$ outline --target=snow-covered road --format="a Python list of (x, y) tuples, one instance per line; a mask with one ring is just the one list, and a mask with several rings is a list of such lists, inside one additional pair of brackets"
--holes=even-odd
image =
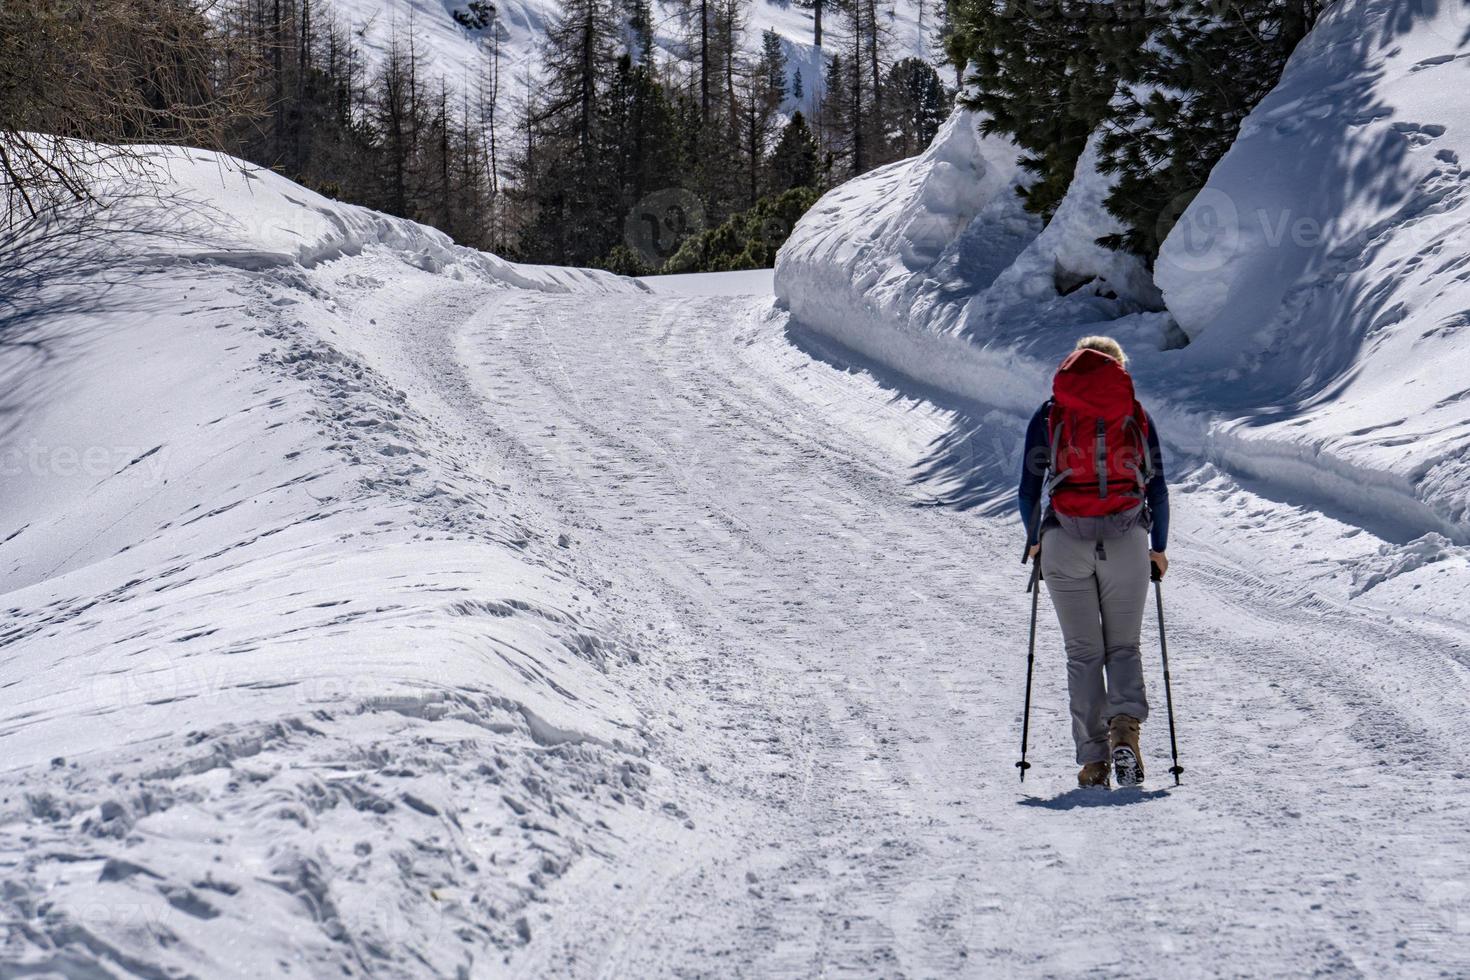
[[(579, 289), (559, 295), (428, 273), (372, 251), (299, 270), (190, 270), (191, 309), (139, 314), (185, 325), (121, 335), (139, 350), (164, 350), (168, 330), (189, 328), (207, 400), (174, 388), (162, 437), (145, 404), (113, 403), (135, 439), (163, 445), (172, 476), (129, 497), (119, 531), (95, 488), (49, 525), (36, 518), (11, 535), (0, 688), (11, 693), (0, 734), (14, 754), (0, 769), (0, 905), (9, 919), (0, 972), (425, 975), (516, 976), (1463, 975), (1470, 966), (1470, 827), (1465, 819), (1470, 633), (1454, 610), (1431, 617), (1345, 597), (1366, 532), (1254, 494), (1207, 465), (1175, 460), (1174, 566), (1166, 591), (1184, 786), (1167, 786), (1167, 740), (1152, 614), (1146, 660), (1158, 715), (1144, 729), (1147, 787), (1109, 793), (1074, 789), (1059, 635), (1043, 604), (1028, 782), (1015, 780), (1028, 608), (1009, 484), (1017, 419), (952, 401), (861, 364), (791, 324), (767, 296)], [(138, 656), (170, 683), (164, 698), (146, 680), (120, 713), (108, 681)], [(38, 573), (50, 527), (70, 526), (81, 544)], [(102, 351), (119, 391), (156, 368)], [(233, 435), (189, 443), (218, 413)], [(194, 478), (192, 452), (236, 481)]]
[[(1345, 607), (1280, 584), (1332, 546), (1320, 520), (1275, 554), (1231, 536), (1244, 490), (1180, 492), (1176, 565), (1167, 592), (1186, 785), (1167, 787), (1164, 711), (1145, 730), (1152, 775), (1146, 790), (1103, 794), (1073, 789), (1058, 635), (1044, 608), (1030, 781), (1020, 788), (1014, 774), (1027, 614), (1014, 520), (933, 506), (914, 470), (963, 418), (884, 386), (789, 331), (764, 298), (508, 294), (464, 316), (452, 332), (418, 329), (415, 340), (438, 365), (468, 432), (487, 417), (520, 448), (531, 478), (620, 584), (638, 615), (666, 618), (682, 643), (666, 652), (669, 700), (651, 720), (656, 758), (685, 784), (693, 830), (627, 841), (606, 859), (589, 857), (538, 908), (531, 946), (510, 961), (520, 975), (819, 975), (1302, 973), (1461, 972), (1470, 967), (1470, 830), (1465, 823), (1466, 633)], [(1150, 679), (1161, 702), (1156, 644), (1150, 643)], [(419, 324), (444, 320), (416, 307)]]

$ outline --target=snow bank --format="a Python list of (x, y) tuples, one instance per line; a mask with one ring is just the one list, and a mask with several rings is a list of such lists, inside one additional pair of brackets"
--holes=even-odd
[(642, 821), (650, 778), (638, 689), (645, 642), (607, 607), (608, 578), (555, 509), (527, 487), (472, 391), (454, 389), (453, 361), (441, 354), (457, 323), (519, 290), (641, 290), (629, 281), (598, 273), (520, 267), (452, 245), (437, 231), (327, 201), (286, 181), (210, 154), (178, 151), (145, 194), (136, 180), (103, 189), (111, 208), (77, 226), (39, 228), (27, 287), (0, 328), (0, 864), (2, 868), (0, 974), (265, 976), (281, 974), (469, 975), (527, 940), (526, 911), (598, 838)]
[(796, 322), (913, 379), (988, 405), (1029, 414), (1046, 383), (1049, 362), (1075, 339), (1075, 326), (1129, 317), (1121, 331), (1158, 347), (1163, 344), (1163, 321), (1147, 313), (1160, 299), (1139, 261), (1097, 246), (1096, 239), (1119, 229), (1101, 205), (1109, 184), (1097, 170), (1096, 143), (1089, 143), (1070, 190), (1047, 226), (1024, 209), (1016, 190), (1024, 175), (1018, 164), (1020, 152), (1007, 137), (980, 135), (978, 115), (958, 108), (925, 153), (860, 177), (829, 192), (799, 223), (776, 259), (775, 294)]
[(1403, 0), (1347, 0), (1331, 7), (1292, 57), (1279, 84), (1246, 120), (1238, 139), (1164, 245), (1156, 270), (1169, 309), (1192, 342), (1178, 357), (1181, 383), (1223, 413), (1210, 447), (1234, 467), (1375, 512), (1421, 531), (1436, 531), (1462, 541), (1470, 537), (1470, 394), (1463, 367), (1470, 359), (1467, 323), (1470, 216), (1463, 159), (1470, 150), (1470, 105), (1445, 94), (1462, 90), (1469, 48), (1462, 5), (1421, 5)]
[(514, 264), (487, 253), (457, 245), (444, 232), (415, 222), (332, 200), (269, 171), (217, 152), (162, 146), (147, 148), (144, 159), (119, 171), (110, 167), (97, 173), (95, 190), (106, 209), (92, 216), (95, 234), (105, 234), (115, 246), (148, 259), (225, 264), (253, 272), (285, 265), (311, 266), (374, 248), (390, 249), (425, 271), (551, 292), (597, 288), (637, 288), (633, 281), (590, 270)]
[(775, 295), (796, 321), (895, 369), (938, 384), (931, 374), (956, 358), (969, 361), (949, 372), (948, 382), (964, 390), (966, 376), (982, 368), (966, 345), (948, 342), (972, 296), (992, 281), (1036, 234), (1039, 223), (1024, 212), (1014, 191), (1018, 174), (1018, 151), (1008, 139), (981, 136), (975, 114), (958, 109), (922, 155), (869, 172), (830, 191), (800, 220), (776, 258)]

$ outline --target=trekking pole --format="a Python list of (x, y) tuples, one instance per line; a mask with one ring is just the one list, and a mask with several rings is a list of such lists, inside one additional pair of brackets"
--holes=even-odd
[(1175, 777), (1176, 786), (1180, 785), (1180, 776), (1184, 770), (1179, 764), (1170, 679), (1167, 655), (1167, 645), (1165, 635), (1163, 606), (1161, 586), (1161, 576), (1155, 564), (1152, 568), (1152, 579), (1155, 585), (1157, 609), (1159, 625), (1163, 672), (1173, 765), (1168, 771)]
[(1030, 621), (1030, 633), (1028, 645), (1027, 667), (1021, 748), (1021, 760), (1015, 764), (1020, 772), (1020, 781), (1024, 783), (1025, 774), (1030, 765), (1026, 760), (1029, 731), (1029, 714), (1031, 699), (1039, 589), (1040, 562), (1039, 553), (1032, 559), (1033, 567), (1027, 591), (1032, 594)]

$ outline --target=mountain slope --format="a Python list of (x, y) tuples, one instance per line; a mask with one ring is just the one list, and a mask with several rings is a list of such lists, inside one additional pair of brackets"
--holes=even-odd
[[(482, 72), (479, 50), (484, 34), (464, 29), (452, 19), (453, 11), (466, 6), (449, 0), (390, 0), (386, 4), (369, 0), (333, 0), (333, 9), (350, 24), (371, 60), (382, 59), (395, 32), (407, 35), (410, 30), (431, 55), (435, 70), (456, 86)], [(799, 70), (803, 79), (804, 99), (788, 101), (787, 108), (812, 108), (822, 85), (824, 61), (840, 44), (840, 17), (829, 9), (825, 24), (824, 53), (813, 44), (813, 13), (786, 0), (752, 0), (745, 9), (743, 42), (747, 52), (759, 53), (763, 31), (772, 30), (782, 37), (789, 77)], [(535, 73), (547, 27), (560, 13), (559, 0), (508, 0), (494, 4), (503, 36), (501, 51), (507, 101), (525, 97), (527, 68)], [(918, 57), (936, 64), (943, 60), (937, 42), (938, 23), (936, 4), (922, 0), (894, 0), (885, 27), (890, 57)], [(655, 48), (662, 58), (683, 54), (690, 33), (683, 18), (686, 8), (675, 0), (653, 0)]]

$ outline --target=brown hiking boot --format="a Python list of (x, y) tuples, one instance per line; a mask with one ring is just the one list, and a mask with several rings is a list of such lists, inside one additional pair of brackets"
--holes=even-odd
[(1118, 786), (1132, 786), (1142, 784), (1145, 775), (1139, 744), (1140, 721), (1128, 715), (1117, 715), (1109, 721), (1109, 741), (1112, 765), (1116, 773)]
[(1078, 786), (1084, 788), (1091, 787), (1110, 788), (1110, 764), (1107, 760), (1085, 764), (1078, 774)]

